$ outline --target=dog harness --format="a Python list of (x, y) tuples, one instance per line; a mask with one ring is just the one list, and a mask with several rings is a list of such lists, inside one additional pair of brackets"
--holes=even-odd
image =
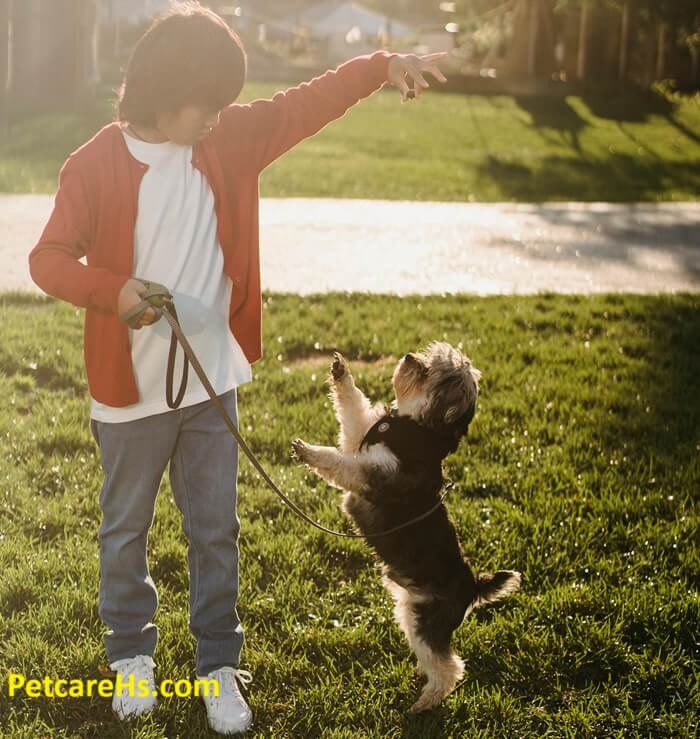
[(360, 449), (379, 443), (384, 443), (397, 457), (401, 463), (410, 466), (425, 460), (441, 460), (456, 448), (462, 435), (466, 434), (470, 422), (474, 414), (473, 412), (468, 413), (444, 430), (431, 429), (418, 423), (411, 416), (399, 415), (397, 409), (393, 409), (380, 418), (369, 430), (360, 445)]

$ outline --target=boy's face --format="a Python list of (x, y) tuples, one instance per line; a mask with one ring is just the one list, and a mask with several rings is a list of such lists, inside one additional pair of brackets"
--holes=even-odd
[(218, 123), (219, 111), (210, 109), (195, 105), (188, 105), (176, 113), (169, 113), (161, 114), (158, 119), (158, 130), (171, 141), (180, 145), (192, 145), (206, 137), (214, 126)]

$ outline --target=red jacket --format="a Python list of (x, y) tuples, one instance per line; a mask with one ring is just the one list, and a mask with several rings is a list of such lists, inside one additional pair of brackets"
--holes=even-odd
[[(48, 294), (86, 308), (84, 330), (84, 357), (90, 393), (98, 402), (117, 407), (128, 406), (139, 401), (131, 360), (128, 326), (116, 316), (119, 291), (132, 274), (133, 240), (140, 182), (148, 167), (134, 159), (125, 144), (119, 122), (110, 123), (68, 157), (61, 170), (54, 208), (39, 241), (28, 256), (31, 278)], [(305, 137), (313, 135), (361, 99), (371, 94), (387, 80), (389, 52), (380, 51), (353, 59), (309, 82), (249, 104), (233, 104), (222, 110), (218, 124), (206, 138), (193, 146), (192, 164), (204, 174), (213, 190), (218, 227), (218, 237), (224, 256), (224, 270), (233, 283), (228, 325), (251, 364), (262, 356), (261, 318), (262, 312), (259, 259), (259, 175), (266, 166)], [(79, 261), (84, 255), (88, 266)]]

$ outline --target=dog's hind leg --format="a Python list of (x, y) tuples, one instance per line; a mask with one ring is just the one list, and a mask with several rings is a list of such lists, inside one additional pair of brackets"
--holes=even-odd
[(418, 604), (416, 608), (416, 631), (413, 647), (417, 657), (420, 671), (428, 677), (418, 699), (411, 707), (411, 712), (417, 712), (433, 708), (452, 692), (464, 673), (464, 664), (462, 659), (454, 653), (450, 645), (452, 633), (461, 620), (454, 624), (452, 604), (446, 606), (441, 602), (436, 601), (432, 603)]
[(418, 664), (418, 673), (426, 676), (427, 680), (418, 699), (411, 708), (411, 712), (417, 712), (433, 708), (454, 689), (464, 673), (464, 664), (461, 658), (452, 651), (450, 644), (452, 632), (460, 623), (467, 604), (455, 603), (444, 604), (442, 599), (438, 599), (427, 593), (402, 587), (385, 577), (384, 581), (395, 600), (394, 614), (399, 626), (406, 635), (410, 646), (416, 655)]
[(330, 387), (330, 396), (332, 400), (336, 416), (340, 426), (338, 445), (343, 452), (356, 452), (362, 440), (369, 429), (384, 412), (383, 406), (372, 408), (370, 402), (360, 389), (356, 387), (350, 368), (342, 355), (336, 352), (333, 361), (328, 379)]

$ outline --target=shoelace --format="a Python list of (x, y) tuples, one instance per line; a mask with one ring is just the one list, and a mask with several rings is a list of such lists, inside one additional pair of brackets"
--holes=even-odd
[(133, 658), (119, 661), (116, 666), (117, 671), (127, 675), (132, 674), (137, 671), (147, 672), (149, 676), (153, 668), (153, 665), (151, 661), (147, 656), (139, 655)]
[(221, 678), (226, 687), (230, 688), (235, 692), (239, 692), (239, 688), (235, 678), (237, 678), (242, 684), (247, 685), (252, 682), (253, 678), (252, 674), (247, 670), (245, 670), (230, 667), (221, 669)]
[(151, 690), (155, 687), (155, 682), (153, 672), (154, 665), (151, 659), (143, 655), (139, 655), (130, 659), (120, 660), (115, 667), (115, 671), (122, 674), (128, 680), (130, 676), (139, 673), (142, 679), (144, 678), (148, 680), (148, 685)]

